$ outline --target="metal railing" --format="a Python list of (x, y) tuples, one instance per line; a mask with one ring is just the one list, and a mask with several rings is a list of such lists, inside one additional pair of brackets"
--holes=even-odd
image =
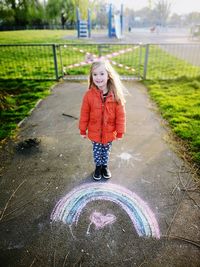
[(59, 47), (53, 44), (26, 44), (22, 45), (0, 45), (0, 79), (28, 79), (49, 80), (53, 80), (57, 79), (62, 75), (59, 71), (58, 65)]
[(92, 60), (103, 57), (109, 60), (123, 79), (174, 79), (182, 76), (195, 77), (200, 75), (200, 44), (125, 44), (108, 43), (104, 44), (46, 44), (0, 45), (0, 79), (23, 79), (54, 80), (62, 77), (65, 79), (78, 79), (87, 77)]
[(146, 53), (144, 67), (144, 76), (143, 74), (144, 79), (162, 79), (164, 80), (169, 79), (173, 79), (178, 78), (184, 76), (192, 78), (192, 77), (196, 77), (200, 75), (200, 44), (191, 44), (151, 44), (146, 45)]
[(141, 70), (141, 58), (142, 46), (135, 44), (110, 44), (81, 44), (69, 44), (61, 46), (61, 53), (63, 69), (65, 79), (70, 79), (74, 74), (79, 75), (88, 75), (91, 62), (101, 57), (109, 60), (119, 74), (124, 77), (129, 78), (136, 79), (140, 79), (142, 74)]

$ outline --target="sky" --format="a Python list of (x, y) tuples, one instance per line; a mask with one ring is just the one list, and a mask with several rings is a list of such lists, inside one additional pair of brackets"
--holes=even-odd
[[(171, 13), (176, 13), (180, 15), (182, 14), (186, 14), (192, 12), (200, 12), (200, 0), (167, 0), (170, 4), (171, 2)], [(149, 0), (107, 0), (108, 3), (112, 3), (117, 9), (119, 8), (120, 9), (121, 4), (123, 4), (125, 9), (126, 7), (133, 8), (134, 10), (138, 10), (149, 5)], [(155, 3), (158, 1), (156, 0), (151, 0), (152, 4), (152, 8), (153, 7), (153, 3)]]

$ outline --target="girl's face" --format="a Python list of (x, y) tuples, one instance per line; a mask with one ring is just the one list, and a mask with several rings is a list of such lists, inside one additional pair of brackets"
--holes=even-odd
[(92, 78), (95, 85), (101, 90), (105, 92), (107, 91), (108, 72), (106, 70), (104, 65), (101, 65), (97, 67), (92, 70)]

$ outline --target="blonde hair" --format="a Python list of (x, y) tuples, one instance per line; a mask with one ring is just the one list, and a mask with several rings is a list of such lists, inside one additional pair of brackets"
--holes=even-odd
[(104, 65), (106, 70), (108, 74), (108, 79), (107, 83), (108, 91), (112, 91), (117, 102), (122, 104), (123, 106), (125, 103), (124, 90), (126, 90), (120, 79), (119, 75), (118, 74), (114, 69), (108, 60), (101, 60), (100, 58), (100, 60), (93, 62), (90, 69), (89, 80), (89, 88), (90, 88), (94, 85), (93, 80), (92, 73), (94, 69), (102, 65)]

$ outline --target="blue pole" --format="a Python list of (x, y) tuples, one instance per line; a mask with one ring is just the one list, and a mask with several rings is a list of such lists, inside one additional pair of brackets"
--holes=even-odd
[(88, 10), (88, 36), (90, 39), (91, 35), (91, 12), (89, 8)]
[(121, 35), (123, 35), (123, 5), (122, 3), (121, 8), (120, 19), (121, 31)]
[(80, 36), (80, 17), (79, 8), (76, 8), (76, 12), (77, 24), (77, 29), (78, 39)]
[(108, 15), (109, 16), (108, 19), (108, 35), (110, 39), (112, 36), (112, 32), (111, 34), (112, 30), (112, 4), (110, 4)]

